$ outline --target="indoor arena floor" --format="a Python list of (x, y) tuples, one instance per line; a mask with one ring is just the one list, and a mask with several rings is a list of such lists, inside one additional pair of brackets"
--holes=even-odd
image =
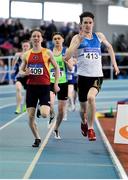
[[(103, 137), (104, 136), (101, 131), (97, 123), (97, 119), (94, 127), (97, 135), (97, 140), (93, 142), (88, 141), (88, 139), (82, 136), (80, 131), (80, 127), (79, 104), (77, 104), (77, 108), (74, 112), (69, 111), (67, 121), (63, 121), (60, 128), (60, 131), (62, 139), (58, 140), (54, 139), (54, 135), (53, 132), (55, 121), (52, 124), (50, 128), (48, 128), (48, 119), (39, 118), (37, 121), (42, 140), (41, 146), (38, 148), (32, 148), (32, 144), (34, 139), (28, 125), (28, 120), (27, 113), (23, 113), (19, 115), (14, 114), (16, 103), (15, 97), (16, 99), (15, 86), (13, 85), (9, 85), (7, 86), (0, 86), (0, 179), (124, 179), (128, 178), (121, 166), (117, 162), (108, 148), (106, 141)], [(117, 101), (122, 99), (127, 98), (128, 90), (128, 80), (117, 80), (113, 81), (105, 80), (101, 91), (97, 97), (97, 108), (98, 112), (107, 110), (111, 107), (116, 108)], [(57, 110), (57, 101), (54, 106)]]

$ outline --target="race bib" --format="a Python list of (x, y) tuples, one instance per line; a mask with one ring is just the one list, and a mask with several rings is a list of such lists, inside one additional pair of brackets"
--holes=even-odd
[(30, 74), (33, 75), (43, 75), (43, 68), (29, 68), (30, 70)]
[(72, 80), (72, 74), (68, 74), (68, 80)]
[(30, 64), (29, 66), (30, 74), (33, 75), (43, 75), (43, 65), (41, 64)]
[(99, 59), (99, 53), (97, 52), (84, 52), (84, 58), (87, 60), (95, 60)]
[[(55, 72), (53, 70), (50, 74), (51, 79), (52, 78), (55, 77)], [(60, 71), (60, 77), (64, 76), (63, 75), (63, 71)]]
[(53, 71), (54, 72), (50, 72), (50, 77), (53, 78), (55, 77), (55, 72)]

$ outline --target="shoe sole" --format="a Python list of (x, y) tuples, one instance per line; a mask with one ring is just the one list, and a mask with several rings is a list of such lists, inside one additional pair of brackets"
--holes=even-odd
[(53, 137), (57, 140), (61, 140), (61, 137)]
[(61, 137), (59, 137), (61, 136), (57, 137), (55, 131), (54, 134), (54, 138), (57, 140), (61, 140)]
[(13, 112), (16, 114), (21, 114), (21, 112)]
[(92, 138), (89, 139), (88, 137), (89, 141), (96, 141), (96, 138), (90, 139)]
[(87, 137), (87, 134), (83, 133), (85, 132), (81, 130), (81, 134), (85, 137)]

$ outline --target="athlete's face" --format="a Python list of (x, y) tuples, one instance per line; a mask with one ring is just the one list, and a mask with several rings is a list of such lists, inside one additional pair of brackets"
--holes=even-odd
[(25, 52), (30, 49), (30, 43), (29, 42), (26, 42), (22, 43), (22, 48), (23, 52)]
[(55, 46), (58, 46), (63, 44), (64, 40), (62, 36), (58, 34), (56, 35), (54, 35), (53, 38), (53, 42)]
[(43, 41), (42, 34), (40, 32), (36, 31), (34, 31), (31, 36), (31, 39), (32, 45), (41, 45), (42, 41)]
[(93, 19), (89, 17), (84, 17), (82, 22), (81, 25), (81, 30), (86, 33), (92, 33), (93, 29), (94, 23)]

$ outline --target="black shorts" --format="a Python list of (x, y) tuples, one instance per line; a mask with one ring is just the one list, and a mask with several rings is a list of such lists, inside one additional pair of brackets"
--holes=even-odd
[(88, 77), (80, 76), (79, 74), (78, 79), (78, 97), (80, 102), (84, 102), (87, 101), (87, 95), (89, 91), (90, 88), (95, 87), (98, 91), (98, 93), (100, 89), (103, 81), (103, 77)]
[[(60, 91), (57, 93), (57, 96), (58, 100), (67, 100), (68, 98), (68, 83), (66, 82), (67, 83), (63, 83), (59, 84)], [(54, 92), (54, 83), (51, 83), (51, 86), (50, 91)]]
[(25, 90), (27, 89), (27, 83), (26, 85), (27, 81), (27, 76), (23, 77), (17, 77), (16, 81), (22, 82), (21, 83), (22, 85)]
[(26, 98), (26, 104), (27, 108), (30, 107), (34, 107), (36, 108), (38, 100), (40, 105), (45, 105), (50, 106), (50, 85), (27, 85)]

